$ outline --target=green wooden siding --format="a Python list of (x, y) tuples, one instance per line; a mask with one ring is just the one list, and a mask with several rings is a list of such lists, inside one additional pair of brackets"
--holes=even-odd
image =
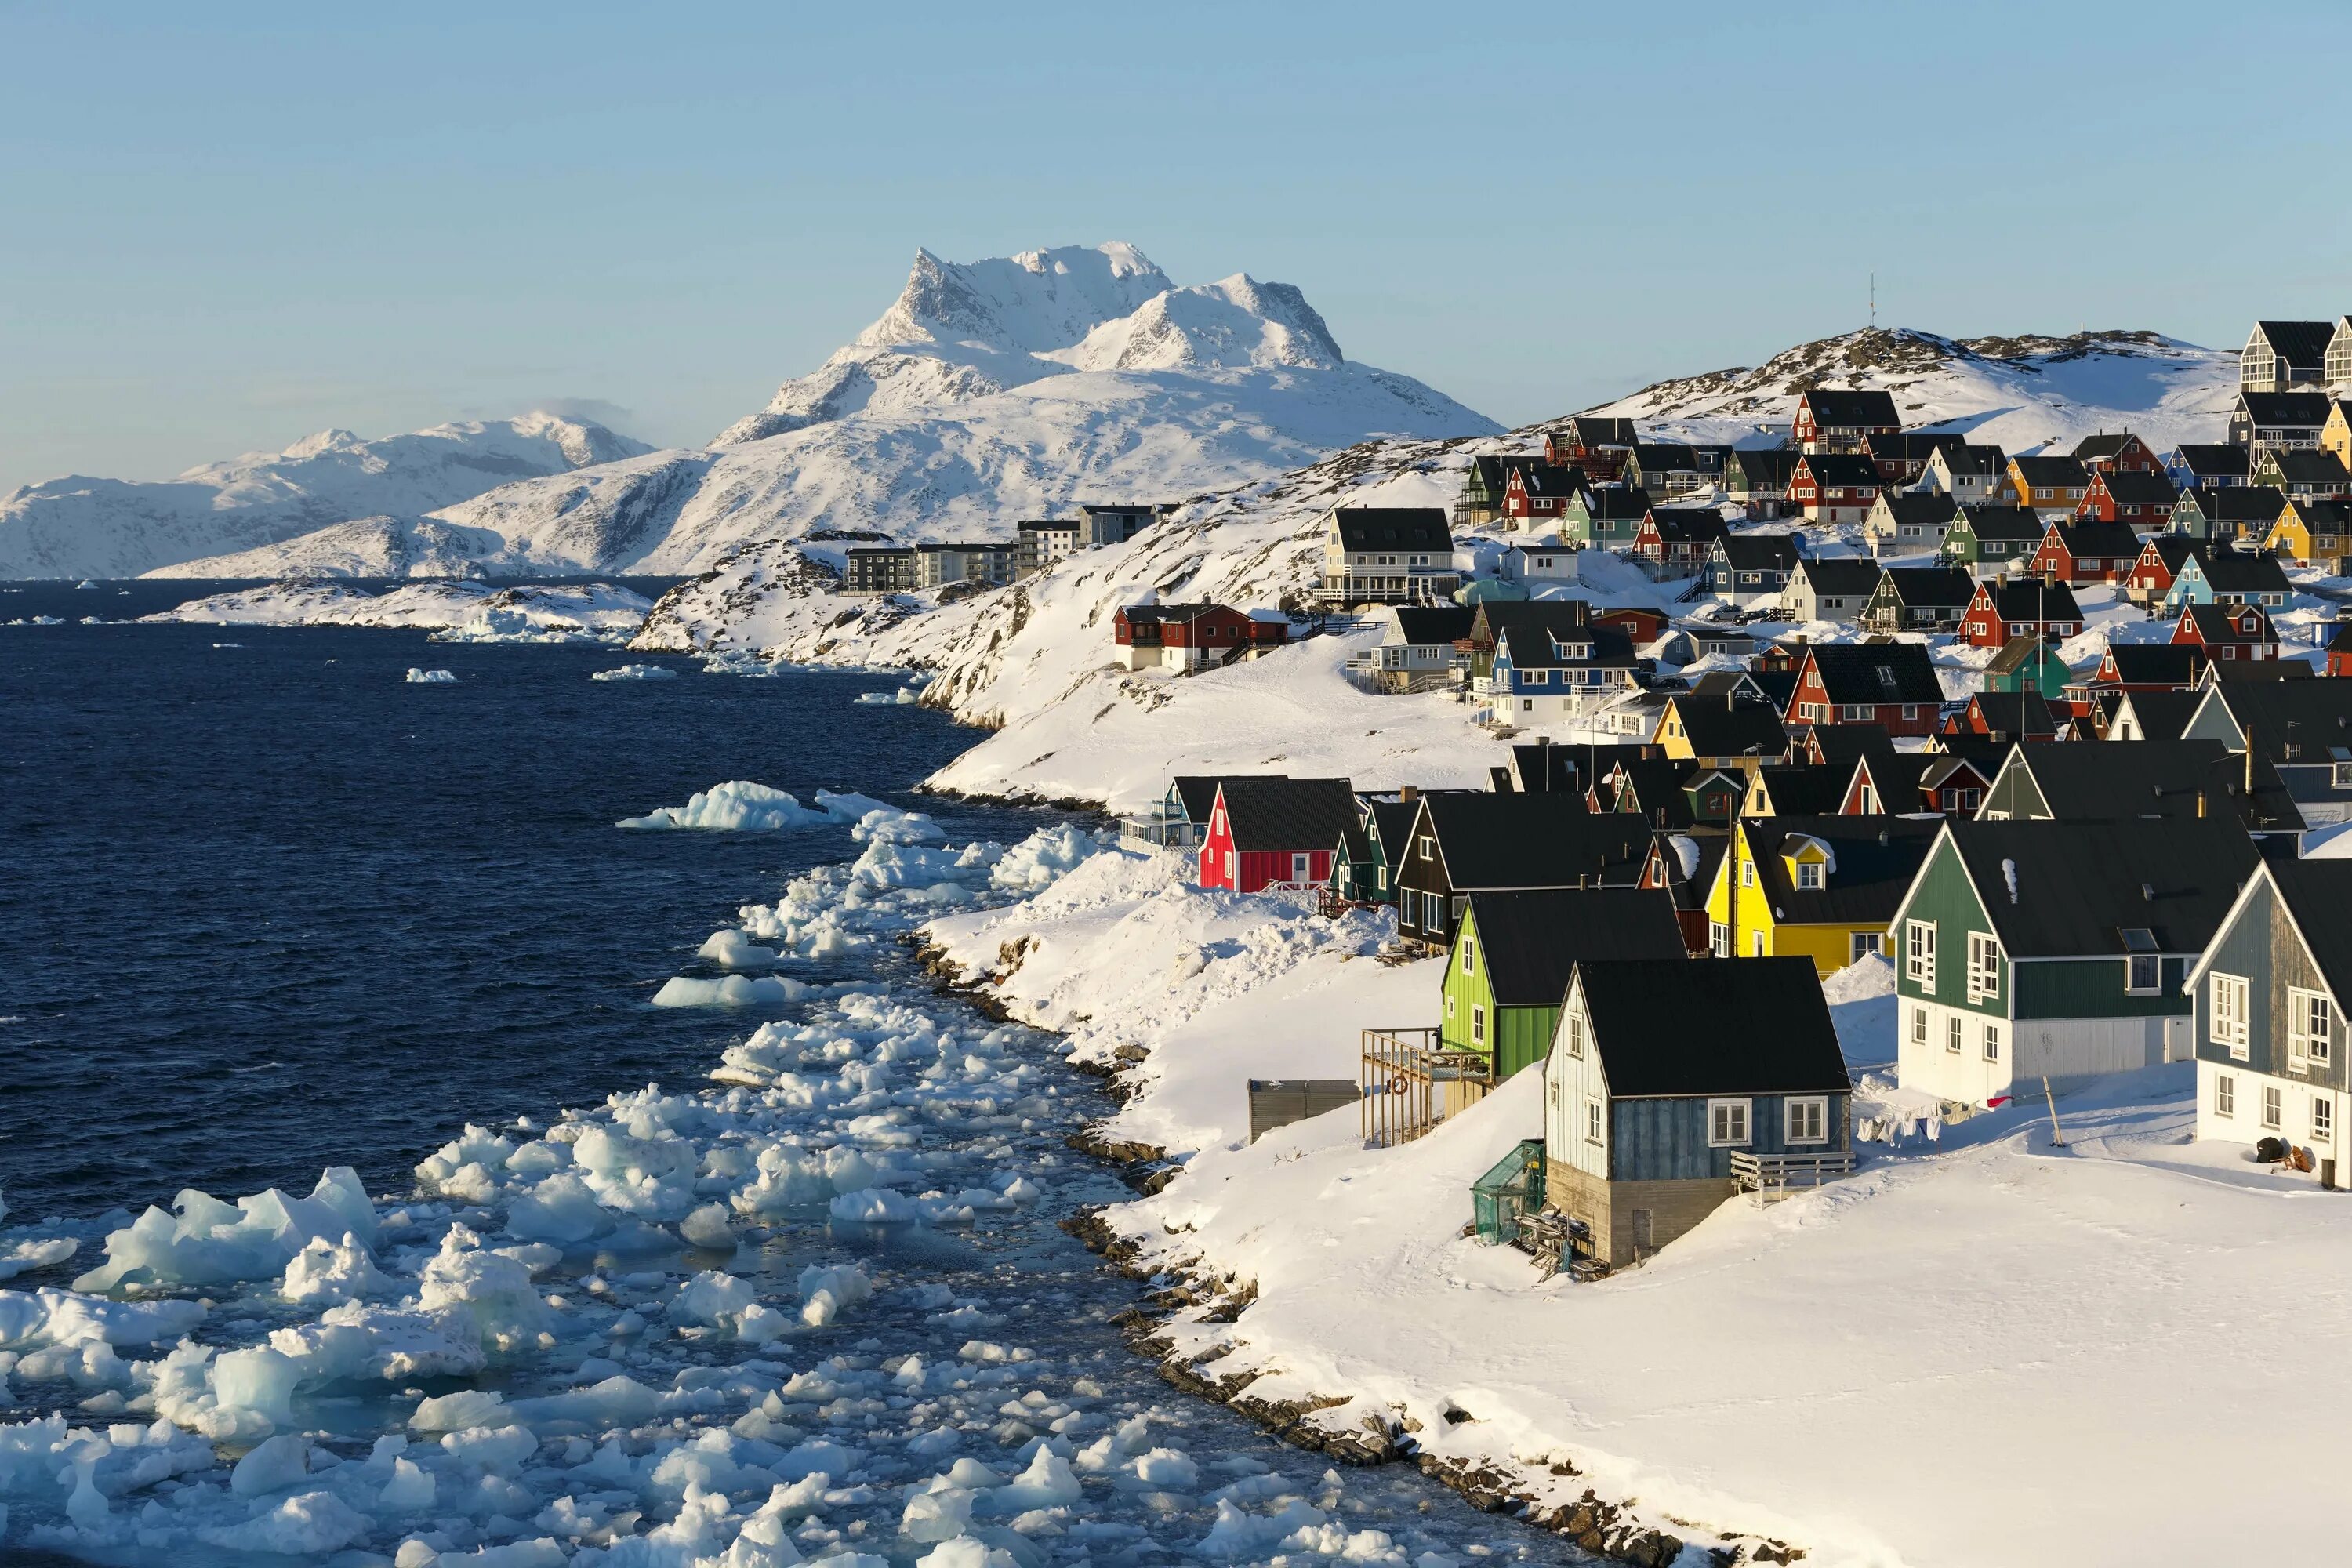
[[(1886, 933), (1886, 952), (1896, 969), (1898, 995), (1919, 998), (1994, 1018), (2005, 1018), (2015, 972), (2004, 955), (2000, 962), (1998, 994), (1971, 1003), (1967, 991), (1968, 936), (1971, 931), (1993, 934), (1993, 929), (1949, 837), (1940, 838), (1919, 874), (1903, 910)], [(1907, 958), (1907, 921), (1928, 921), (1937, 926), (1937, 958), (1933, 988), (1924, 988), (1910, 977)]]
[(2114, 957), (2030, 961), (2015, 967), (2015, 1016), (2020, 1019), (2183, 1016), (2189, 1010), (2189, 999), (2179, 992), (2191, 960), (2168, 957), (2161, 960), (2162, 985), (2155, 994), (2133, 994), (2126, 991), (2127, 964), (2120, 954)]
[(2031, 778), (2029, 771), (2012, 761), (1999, 774), (1988, 794), (1985, 808), (1988, 821), (2000, 819), (2034, 820), (2050, 818), (2052, 813), (2044, 798)]
[[(1441, 1043), (1444, 1049), (1477, 1052), (1490, 1057), (1498, 1080), (1540, 1061), (1549, 1054), (1559, 1011), (1559, 1005), (1500, 1007), (1496, 1004), (1481, 943), (1475, 949), (1480, 957), (1475, 973), (1465, 973), (1465, 947), (1476, 937), (1473, 915), (1465, 914), (1450, 953), (1443, 982), (1443, 1005), (1440, 1026)], [(1474, 1008), (1485, 1009), (1486, 1037), (1484, 1042), (1473, 1038)]]

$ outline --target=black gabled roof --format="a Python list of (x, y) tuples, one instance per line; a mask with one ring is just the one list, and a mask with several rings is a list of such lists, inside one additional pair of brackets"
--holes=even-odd
[(2112, 458), (2122, 451), (2126, 444), (2133, 438), (2133, 433), (2126, 430), (2113, 433), (2102, 431), (2079, 439), (2071, 455), (2078, 460), (2087, 463), (2094, 459)]
[(2150, 535), (2141, 542), (2139, 553), (2143, 558), (2153, 551), (2168, 573), (2177, 576), (2183, 565), (2193, 556), (2204, 560), (2215, 552), (2210, 542), (2187, 535), (2168, 532)]
[(1995, 582), (1990, 580), (1979, 584), (1989, 595), (1996, 614), (2003, 620), (2039, 624), (2058, 621), (2081, 622), (2082, 613), (2069, 584), (2038, 578), (2025, 578)]
[[(2275, 631), (2262, 606), (2210, 602), (2184, 604), (2181, 616), (2195, 626), (2200, 640), (2210, 647), (2226, 644), (2248, 645), (2263, 644), (2275, 638)], [(2252, 616), (2251, 629), (2242, 631), (2240, 624)]]
[(1801, 561), (1794, 570), (1802, 574), (1818, 594), (1852, 596), (1866, 595), (1876, 586), (1882, 569), (1877, 563), (1865, 557), (1830, 557), (1810, 556)]
[(1583, 790), (1622, 760), (1636, 760), (1654, 754), (1654, 748), (1645, 742), (1557, 742), (1543, 741), (1514, 743), (1511, 748), (1512, 763), (1508, 772), (1518, 790), (1534, 793), (1549, 790), (1574, 793), (1580, 800)]
[(2245, 479), (2251, 475), (2250, 451), (2247, 447), (2234, 444), (2182, 443), (2174, 450), (2180, 466), (2194, 478)]
[(1759, 760), (1783, 757), (1789, 750), (1789, 737), (1780, 713), (1767, 702), (1699, 699), (1685, 693), (1671, 701), (1670, 710), (1683, 725), (1684, 734), (1695, 752), (1702, 756), (1738, 756), (1752, 752)]
[(1649, 843), (1649, 825), (1633, 814), (1590, 813), (1565, 793), (1437, 795), (1423, 797), (1429, 829), (1436, 834), (1448, 880), (1455, 891), (1578, 887), (1580, 877), (1592, 885), (1631, 886), (1638, 877)]
[[(1515, 668), (1522, 669), (1630, 666), (1635, 657), (1631, 637), (1616, 626), (1596, 622), (1572, 623), (1562, 627), (1513, 621), (1501, 626), (1497, 637), (1496, 656), (1508, 658)], [(1591, 653), (1579, 659), (1559, 652), (1559, 642), (1589, 644)]]
[(2055, 820), (2069, 823), (2156, 820), (2189, 821), (2199, 818), (2201, 795), (2205, 818), (2242, 825), (2241, 831), (2298, 831), (2305, 826), (2302, 815), (2266, 761), (2257, 757), (2251, 808), (2245, 793), (2245, 758), (2228, 752), (2221, 741), (2173, 739), (2016, 745), (2002, 771), (2023, 769)]
[(1468, 637), (1475, 613), (1470, 608), (1454, 605), (1415, 606), (1402, 605), (1393, 607), (1394, 621), (1401, 636), (1409, 646), (1450, 644)]
[(2289, 484), (2298, 483), (2343, 485), (2352, 479), (2335, 454), (2323, 448), (2276, 448), (2267, 454), (2262, 468), (2273, 469)]
[(1338, 843), (1344, 829), (1358, 820), (1357, 802), (1350, 781), (1345, 778), (1228, 777), (1220, 784), (1234, 848), (1240, 851), (1296, 851), (1326, 848)]
[(2288, 503), (2294, 510), (2296, 517), (2307, 529), (2324, 532), (2344, 532), (2352, 521), (2352, 503), (2332, 499), (2297, 498)]
[(1614, 774), (1615, 786), (1610, 799), (1608, 814), (1621, 820), (1664, 829), (1687, 828), (1696, 821), (1685, 786), (1700, 772), (1693, 761), (1659, 758), (1623, 762)]
[(2060, 724), (2037, 689), (2018, 691), (1980, 691), (1971, 695), (1970, 706), (1991, 734), (2013, 740), (2055, 737)]
[(1862, 757), (1895, 753), (1894, 740), (1885, 726), (1874, 722), (1848, 724), (1814, 724), (1805, 731), (1809, 745), (1817, 750), (1826, 767), (1849, 769), (1852, 763)]
[(1580, 961), (1633, 959), (1687, 960), (1687, 952), (1672, 895), (1664, 889), (1620, 888), (1602, 889), (1553, 889), (1470, 894), (1466, 919), (1475, 923), (1480, 958), (1498, 1005), (1560, 1005), (1572, 969)]
[(1174, 775), (1172, 783), (1188, 822), (1205, 825), (1212, 812), (1218, 786), (1226, 780), (1250, 780), (1279, 778), (1286, 775), (1255, 773), (1209, 775)]
[(1710, 506), (1675, 506), (1654, 505), (1645, 514), (1645, 520), (1655, 526), (1662, 542), (1681, 542), (1719, 539), (1727, 536), (1728, 529), (1721, 509)]
[(1959, 433), (1909, 430), (1874, 430), (1865, 437), (1866, 450), (1874, 458), (1916, 460), (1923, 462), (1939, 447), (1965, 445), (1965, 437)]
[(2217, 592), (2256, 594), (2265, 593), (2290, 594), (2291, 585), (2277, 557), (2265, 552), (2244, 551), (2212, 551), (2202, 554), (2200, 565), (2203, 575)]
[(2078, 560), (2086, 557), (2133, 559), (2140, 553), (2141, 542), (2137, 532), (2127, 523), (2088, 521), (2080, 522), (2059, 522), (2052, 524), (2069, 555)]
[(1800, 405), (1811, 409), (1816, 426), (1848, 428), (1899, 426), (1900, 419), (1891, 395), (1884, 390), (1812, 389), (1800, 394)]
[(1373, 841), (1384, 858), (1392, 865), (1400, 858), (1402, 846), (1410, 834), (1413, 821), (1419, 811), (1419, 800), (1395, 800), (1375, 797), (1365, 805), (1368, 837)]
[[(2284, 760), (2284, 750), (2291, 737), (2300, 749), (2297, 761), (2326, 761), (2334, 746), (2352, 747), (2352, 679), (2217, 679), (2208, 689), (2206, 700), (2220, 701), (2242, 733), (2251, 729), (2254, 749), (2273, 762)], [(2222, 665), (2217, 662), (2207, 668), (2218, 674)], [(2256, 661), (2265, 667), (2274, 661)]]
[(1593, 519), (1613, 521), (1640, 518), (1649, 511), (1653, 504), (1648, 490), (1639, 487), (1612, 484), (1596, 486), (1580, 493), (1589, 515)]
[[(2130, 951), (2123, 931), (2146, 929), (2164, 953), (2200, 953), (2259, 861), (2253, 842), (2233, 819), (2210, 816), (2158, 821), (2100, 822), (2021, 821), (1952, 823), (1947, 830), (2009, 957), (2023, 959), (2121, 955)], [(2033, 754), (2106, 750), (2113, 742), (2035, 746)], [(2017, 886), (2013, 902), (2008, 888), (2012, 874)]]
[(2185, 492), (2176, 500), (2193, 499), (2198, 510), (2209, 520), (2242, 523), (2255, 521), (2265, 523), (2274, 521), (2287, 503), (2284, 493), (2273, 486), (2239, 485), (2218, 488), (2198, 487)]
[(1582, 468), (1572, 465), (1555, 465), (1538, 460), (1515, 465), (1515, 469), (1529, 497), (1558, 499), (1591, 487)]
[(1131, 625), (1189, 623), (1213, 612), (1226, 611), (1226, 606), (1206, 602), (1196, 603), (1137, 605), (1122, 606), (1119, 612)]
[(1850, 1092), (1851, 1084), (1812, 959), (1591, 961), (1577, 964), (1572, 983), (1580, 989), (1591, 1040), (1613, 1098)]
[(2314, 963), (2340, 1003), (2352, 1006), (2352, 920), (2345, 919), (2347, 910), (2352, 910), (2352, 859), (2269, 861), (2265, 867)]
[(1696, 471), (1698, 467), (1696, 450), (1689, 443), (1637, 441), (1631, 446), (1628, 461), (1643, 471)]
[(1882, 480), (1875, 466), (1868, 457), (1858, 454), (1811, 453), (1802, 456), (1801, 461), (1817, 483), (1823, 486), (1855, 488), (1881, 486)]
[(1990, 444), (1948, 443), (1939, 447), (1945, 453), (1945, 468), (1955, 476), (1989, 477), (2002, 472), (2007, 467), (2007, 455), (2000, 446)]
[(1955, 525), (1964, 521), (1979, 541), (1994, 540), (2017, 542), (2041, 540), (2047, 526), (2031, 508), (2015, 505), (1969, 504), (1961, 506)]
[(2193, 689), (2133, 690), (2123, 695), (2123, 700), (2129, 703), (2141, 732), (2151, 740), (2178, 740), (2200, 700), (2200, 694)]
[(1630, 418), (1580, 415), (1567, 420), (1565, 429), (1580, 444), (1590, 447), (1631, 447), (1638, 437), (1636, 422)]
[(1894, 703), (1940, 706), (1943, 692), (1925, 644), (1906, 642), (1865, 644), (1814, 645), (1810, 656), (1820, 677), (1829, 702), (1839, 705)]
[(2321, 367), (2335, 329), (2335, 322), (2327, 321), (2262, 321), (2256, 325), (2274, 355), (2297, 367), (2315, 370)]
[(1933, 606), (1964, 607), (1974, 596), (1975, 583), (1965, 571), (1948, 567), (1885, 567), (1883, 581), (1890, 588), (1897, 603), (1913, 607)]
[[(1883, 924), (1893, 917), (1940, 827), (1939, 819), (1893, 815), (1847, 816), (1825, 814), (1815, 816), (1776, 815), (1770, 818), (1747, 818), (1740, 824), (1758, 868), (1759, 888), (1780, 923)], [(1831, 864), (1822, 888), (1809, 890), (1793, 886), (1784, 857), (1801, 837), (1819, 841), (1830, 851)]]
[(2011, 458), (2011, 465), (2021, 480), (2029, 487), (2039, 488), (2083, 487), (2088, 484), (2089, 472), (2082, 463), (2071, 457), (2043, 454), (2030, 456), (2020, 455)]
[(1783, 488), (1802, 454), (1790, 447), (1734, 448), (1726, 462), (1727, 474), (1735, 468), (1752, 485), (1760, 483), (1769, 488)]
[(1727, 563), (1736, 569), (1740, 568), (1785, 572), (1793, 570), (1801, 557), (1794, 539), (1790, 534), (1727, 534), (1717, 540), (1715, 548), (1721, 550)]
[(2332, 409), (2331, 398), (2320, 392), (2272, 392), (2242, 390), (2239, 399), (2252, 426), (2316, 428), (2326, 423)]
[(1941, 529), (1948, 526), (1958, 511), (1958, 503), (1946, 492), (1931, 490), (1900, 492), (1882, 491), (1879, 499), (1898, 523), (1932, 526)]
[(2008, 639), (1986, 665), (1987, 674), (2007, 674), (2038, 659), (2043, 648), (2047, 647), (2054, 656), (2056, 647), (2047, 637), (2027, 634)]
[(1343, 550), (1351, 552), (1389, 549), (1446, 552), (1454, 547), (1446, 513), (1442, 508), (1382, 508), (1341, 506), (1332, 511)]
[[(1924, 779), (1941, 764), (1954, 760), (1945, 753), (1923, 752), (1897, 752), (1891, 749), (1857, 757), (1846, 773), (1846, 793), (1851, 793), (1853, 784), (1865, 774), (1875, 790), (1881, 807), (1897, 810), (1918, 809)], [(1842, 793), (1839, 803), (1842, 807), (1845, 795)]]
[(2168, 505), (2177, 499), (2178, 491), (2170, 479), (2161, 473), (2133, 469), (2105, 472), (2098, 476), (2098, 482), (2118, 503), (2135, 505)]
[(1834, 814), (1843, 800), (1851, 777), (1851, 769), (1798, 764), (1769, 764), (1758, 769), (1757, 781), (1761, 784), (1772, 816), (1820, 816)]

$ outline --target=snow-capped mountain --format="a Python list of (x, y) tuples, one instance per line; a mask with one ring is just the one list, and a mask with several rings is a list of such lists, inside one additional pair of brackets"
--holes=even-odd
[(354, 519), (418, 516), (473, 497), (499, 484), (602, 464), (644, 452), (646, 446), (589, 421), (535, 412), (508, 420), (456, 422), (372, 441), (338, 428), (321, 431), (275, 453), (254, 453), (190, 469), (172, 481), (150, 482), (70, 476), (20, 488), (0, 499), (0, 578), (126, 577), (226, 552), (247, 552)]
[(2013, 454), (2066, 447), (2094, 431), (2130, 428), (2160, 451), (2183, 441), (2219, 441), (2238, 387), (2235, 352), (2205, 349), (2148, 331), (2102, 331), (1954, 340), (1911, 329), (1873, 329), (1808, 342), (1785, 351), (1762, 364), (1664, 381), (1588, 412), (1633, 418), (1656, 437), (1728, 442), (1757, 434), (1759, 426), (1787, 426), (1796, 395), (1816, 386), (1889, 391), (1906, 426), (1967, 430), (1974, 440), (1999, 445)]
[[(1059, 514), (1082, 500), (1170, 500), (1276, 477), (1373, 436), (1435, 437), (1495, 433), (1492, 422), (1411, 378), (1350, 362), (1297, 288), (1235, 276), (1213, 284), (1181, 289), (1132, 247), (1113, 243), (959, 265), (919, 252), (903, 291), (884, 314), (814, 373), (784, 384), (765, 409), (729, 428), (708, 448), (666, 450), (501, 487), (433, 514), (445, 534), (404, 534), (413, 573), (446, 569), (452, 559), (492, 576), (562, 571), (688, 573), (708, 570), (745, 548), (809, 538), (822, 554), (851, 538), (1009, 537), (1019, 518)], [(348, 531), (242, 556), (239, 574), (313, 569), (351, 549)]]

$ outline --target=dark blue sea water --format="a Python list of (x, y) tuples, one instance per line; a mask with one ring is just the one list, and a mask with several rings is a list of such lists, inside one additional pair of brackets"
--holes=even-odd
[[(844, 827), (762, 836), (616, 831), (613, 823), (736, 777), (800, 793), (849, 787), (931, 810), (956, 837), (1025, 836), (1036, 815), (909, 797), (907, 791), (972, 738), (927, 709), (854, 705), (856, 692), (893, 688), (889, 677), (816, 672), (744, 679), (604, 647), (438, 645), (410, 630), (79, 625), (152, 612), (198, 595), (205, 584), (0, 585), (0, 621), (58, 615), (67, 626), (0, 627), (0, 1186), (19, 1219), (168, 1201), (184, 1185), (235, 1195), (274, 1184), (307, 1191), (323, 1164), (354, 1163), (374, 1190), (406, 1186), (410, 1166), (467, 1121), (535, 1116), (650, 1081), (696, 1081), (747, 1026), (723, 1011), (651, 1009), (646, 1000), (741, 903), (772, 898), (793, 872), (855, 853)], [(678, 679), (597, 683), (590, 674), (627, 661), (673, 664)], [(417, 665), (455, 672), (454, 687), (404, 683)]]

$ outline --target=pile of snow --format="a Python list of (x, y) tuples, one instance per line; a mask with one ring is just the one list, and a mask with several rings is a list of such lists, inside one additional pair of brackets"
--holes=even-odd
[(446, 669), (427, 669), (417, 667), (410, 667), (405, 673), (404, 681), (410, 684), (454, 684), (457, 679), (452, 671)]
[(633, 663), (592, 674), (590, 679), (594, 681), (632, 681), (676, 678), (678, 672), (672, 667), (641, 663)]
[(658, 807), (643, 816), (622, 819), (614, 826), (631, 829), (691, 829), (722, 831), (765, 832), (826, 823), (858, 823), (877, 812), (888, 817), (918, 817), (861, 795), (818, 790), (814, 807), (805, 806), (793, 794), (751, 781), (731, 780), (691, 795), (684, 805)]

